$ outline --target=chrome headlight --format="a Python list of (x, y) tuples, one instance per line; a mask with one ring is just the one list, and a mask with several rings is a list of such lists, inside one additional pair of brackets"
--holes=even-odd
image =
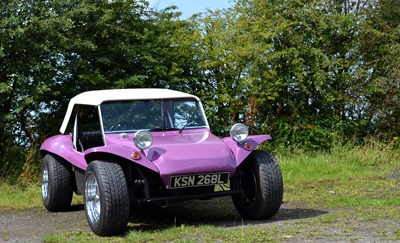
[(248, 127), (243, 124), (239, 123), (233, 125), (230, 130), (230, 135), (233, 140), (239, 143), (240, 143), (246, 140), (248, 136), (249, 132), (248, 131)]
[(150, 147), (153, 141), (153, 140), (152, 136), (150, 132), (145, 130), (140, 130), (135, 133), (134, 142), (137, 147), (142, 150), (146, 149)]

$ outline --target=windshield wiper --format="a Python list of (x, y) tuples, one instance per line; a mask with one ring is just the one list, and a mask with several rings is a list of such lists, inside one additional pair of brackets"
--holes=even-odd
[(196, 108), (198, 107), (195, 107), (195, 108), (190, 115), (188, 121), (187, 119), (187, 123), (180, 129), (179, 133), (183, 133), (181, 132), (189, 125), (193, 123), (193, 122), (192, 120), (194, 115), (197, 110)]
[(190, 121), (189, 119), (188, 121), (179, 131), (179, 133), (183, 133), (182, 132), (186, 127), (192, 123), (191, 119)]

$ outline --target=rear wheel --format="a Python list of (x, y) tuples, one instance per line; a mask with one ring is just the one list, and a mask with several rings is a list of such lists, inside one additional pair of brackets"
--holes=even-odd
[(126, 230), (129, 218), (129, 194), (126, 179), (123, 171), (120, 165), (115, 163), (102, 161), (93, 161), (88, 167), (85, 174), (85, 185), (84, 202), (86, 217), (90, 227), (95, 234), (102, 236), (109, 236), (124, 233)]
[(238, 168), (235, 187), (241, 189), (242, 193), (239, 194), (232, 197), (235, 207), (244, 219), (266, 219), (275, 215), (281, 206), (283, 194), (283, 181), (281, 171), (278, 164), (273, 156), (266, 151), (256, 150), (247, 158), (243, 165)]
[(71, 168), (71, 166), (60, 158), (54, 156), (48, 153), (44, 158), (42, 168), (42, 177), (41, 184), (42, 194), (42, 198), (45, 208), (49, 211), (61, 211), (66, 210), (70, 207), (72, 199), (73, 193), (73, 186), (74, 180)]

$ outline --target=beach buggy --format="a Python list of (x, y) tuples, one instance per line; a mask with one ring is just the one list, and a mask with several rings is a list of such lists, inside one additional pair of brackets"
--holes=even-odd
[(41, 187), (44, 206), (50, 211), (63, 211), (70, 207), (73, 194), (82, 195), (87, 221), (92, 231), (97, 235), (104, 236), (120, 234), (125, 232), (129, 221), (141, 207), (194, 199), (210, 199), (216, 197), (231, 196), (235, 207), (244, 219), (266, 219), (275, 215), (281, 206), (283, 193), (283, 182), (279, 165), (271, 154), (263, 150), (256, 150), (257, 146), (272, 138), (268, 135), (257, 135), (249, 136), (247, 126), (239, 123), (232, 126), (229, 137), (221, 138), (212, 134), (199, 98), (191, 94), (165, 89), (117, 89), (84, 92), (72, 98), (69, 103), (59, 134), (46, 139), (40, 148), (43, 159)]

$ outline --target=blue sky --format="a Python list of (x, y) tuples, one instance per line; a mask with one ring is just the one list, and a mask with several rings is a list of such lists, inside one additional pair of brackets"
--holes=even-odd
[(208, 9), (214, 10), (217, 9), (221, 9), (231, 7), (235, 4), (230, 0), (148, 0), (150, 4), (150, 7), (153, 7), (157, 9), (162, 9), (168, 6), (175, 5), (178, 7), (178, 11), (182, 12), (182, 19), (185, 19), (191, 16), (192, 14), (206, 11)]

